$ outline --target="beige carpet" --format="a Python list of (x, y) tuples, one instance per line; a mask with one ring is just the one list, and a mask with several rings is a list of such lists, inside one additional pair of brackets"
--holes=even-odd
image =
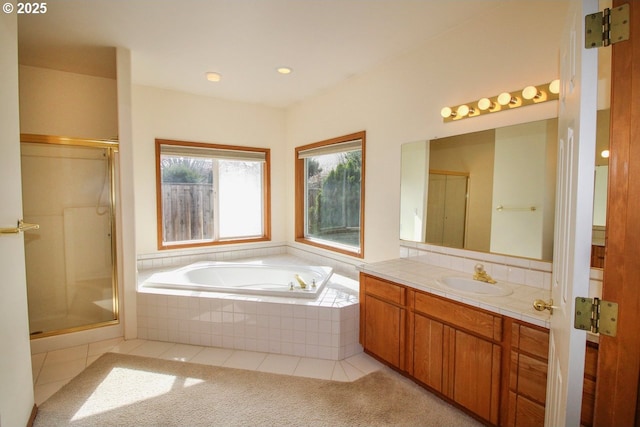
[(401, 376), (389, 370), (375, 372), (351, 383), (312, 379), (110, 353), (106, 353), (41, 405), (35, 421), (36, 427), (65, 426), (393, 426), (473, 426), (481, 424)]

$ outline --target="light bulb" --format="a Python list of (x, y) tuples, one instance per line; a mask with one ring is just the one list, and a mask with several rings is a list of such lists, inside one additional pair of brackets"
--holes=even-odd
[(466, 116), (469, 114), (470, 110), (469, 106), (468, 106), (464, 104), (462, 105), (461, 105), (457, 108), (456, 113), (457, 116), (462, 117)]
[(277, 70), (278, 73), (286, 75), (292, 73), (292, 68), (288, 67), (278, 67)]
[(610, 155), (610, 151), (607, 149), (606, 149), (601, 152), (601, 157), (604, 158), (609, 158)]
[(451, 108), (449, 107), (445, 107), (441, 109), (441, 115), (443, 118), (447, 118), (453, 115), (453, 112)]
[(213, 82), (218, 82), (221, 80), (221, 76), (219, 73), (215, 72), (206, 72), (205, 75), (207, 80)]
[(478, 108), (483, 111), (490, 109), (495, 107), (495, 104), (488, 98), (483, 98), (478, 101)]
[(530, 100), (536, 98), (540, 98), (541, 94), (535, 86), (528, 86), (522, 90), (522, 95), (524, 99)]
[(554, 94), (559, 94), (560, 88), (560, 83), (559, 79), (557, 79), (550, 82), (549, 87), (549, 91)]
[(498, 96), (497, 100), (499, 104), (505, 106), (511, 103), (514, 103), (515, 101), (511, 94), (507, 92), (503, 92)]

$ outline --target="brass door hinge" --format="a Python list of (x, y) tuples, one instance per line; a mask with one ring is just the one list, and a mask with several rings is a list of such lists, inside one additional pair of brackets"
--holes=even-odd
[(592, 298), (576, 297), (575, 302), (575, 313), (574, 328), (588, 331), (614, 337), (617, 333), (618, 304), (613, 302), (603, 301), (598, 298)]
[(585, 48), (587, 49), (608, 46), (615, 43), (629, 39), (630, 30), (629, 17), (629, 4), (625, 4), (613, 9), (606, 8), (604, 11), (591, 14), (585, 16)]

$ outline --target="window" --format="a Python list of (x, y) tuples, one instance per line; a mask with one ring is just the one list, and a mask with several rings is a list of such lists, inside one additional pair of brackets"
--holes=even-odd
[(163, 249), (266, 240), (270, 240), (269, 207), (269, 149), (242, 147), (164, 140), (156, 140), (156, 154), (158, 238), (158, 249)]
[(364, 195), (365, 149), (365, 131), (296, 148), (296, 165), (295, 169), (296, 179), (296, 241), (360, 257), (364, 257)]

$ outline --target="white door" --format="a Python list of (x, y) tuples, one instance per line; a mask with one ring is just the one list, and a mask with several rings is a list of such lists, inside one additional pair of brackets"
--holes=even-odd
[[(17, 425), (26, 425), (34, 403), (29, 338), (23, 234), (0, 234), (0, 341), (2, 348), (0, 352), (0, 424), (8, 426)], [(15, 228), (22, 212), (19, 129), (17, 22), (16, 14), (1, 13), (0, 18), (0, 67), (2, 74), (0, 81), (0, 228)]]
[(557, 191), (552, 288), (553, 310), (551, 322), (545, 425), (557, 427), (566, 426), (579, 426), (583, 383), (586, 332), (573, 329), (574, 296), (587, 296), (589, 281), (595, 153), (597, 81), (597, 49), (584, 49), (584, 16), (597, 11), (598, 0), (571, 0), (560, 53), (560, 68), (561, 86), (559, 112), (558, 182)]

